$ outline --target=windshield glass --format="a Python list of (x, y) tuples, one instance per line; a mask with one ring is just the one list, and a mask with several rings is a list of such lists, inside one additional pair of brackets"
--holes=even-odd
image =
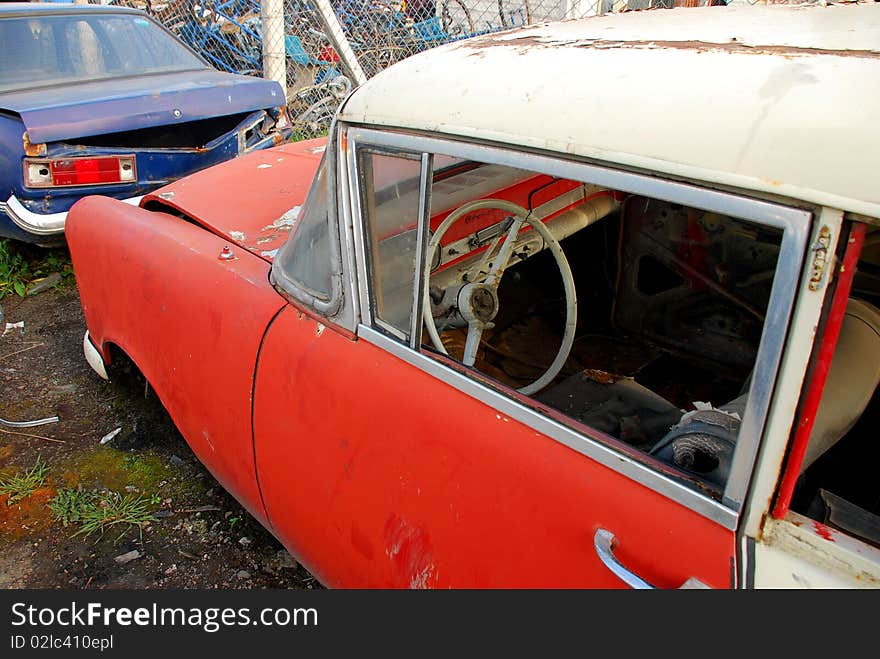
[(132, 14), (74, 14), (64, 15), (16, 17), (0, 20), (0, 92), (75, 82), (198, 69), (206, 66), (199, 58), (147, 16)]

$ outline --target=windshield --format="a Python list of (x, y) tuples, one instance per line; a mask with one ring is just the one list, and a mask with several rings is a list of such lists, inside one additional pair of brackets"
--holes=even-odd
[(146, 74), (172, 72), (206, 68), (201, 60), (151, 19), (136, 14), (72, 14), (62, 15), (17, 17), (0, 20), (0, 92), (52, 85)]

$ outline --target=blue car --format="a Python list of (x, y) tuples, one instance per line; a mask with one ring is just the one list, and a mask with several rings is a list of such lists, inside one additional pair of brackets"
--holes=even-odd
[(100, 194), (136, 203), (143, 195), (178, 178), (249, 151), (269, 147), (289, 139), (291, 127), (281, 86), (276, 82), (217, 71), (162, 26), (141, 11), (113, 6), (25, 3), (0, 4), (0, 236), (48, 246), (63, 241), (66, 213), (74, 202), (85, 195)]

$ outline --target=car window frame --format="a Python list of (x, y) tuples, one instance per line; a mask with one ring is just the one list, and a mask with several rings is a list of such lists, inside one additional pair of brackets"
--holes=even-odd
[[(327, 220), (328, 242), (330, 253), (330, 297), (325, 298), (286, 273), (282, 266), (281, 250), (292, 249), (298, 233), (293, 233), (280, 249), (279, 253), (273, 261), (270, 273), (270, 282), (284, 295), (320, 316), (332, 319), (346, 310), (343, 279), (345, 269), (343, 264), (346, 259), (343, 254), (340, 232), (345, 230), (344, 213), (340, 212), (341, 205), (338, 193), (338, 182), (344, 174), (344, 170), (340, 169), (336, 153), (337, 142), (335, 122), (331, 126), (328, 139), (319, 168), (326, 167)], [(303, 204), (303, 212), (307, 211), (307, 202), (317, 191), (318, 179), (317, 170)], [(353, 310), (349, 309), (348, 323), (344, 317), (339, 319), (342, 326), (350, 330), (354, 330)]]
[[(357, 329), (358, 336), (541, 433), (729, 529), (735, 530), (743, 507), (765, 427), (799, 287), (809, 233), (815, 219), (813, 211), (757, 198), (741, 192), (730, 192), (571, 158), (562, 154), (538, 152), (457, 138), (351, 125), (347, 129), (345, 156), (349, 173), (349, 203), (353, 219), (355, 256), (357, 261), (361, 319)], [(420, 333), (414, 331), (408, 344), (375, 329), (369, 286), (369, 272), (357, 171), (357, 148), (364, 146), (422, 154), (423, 168), (420, 189), (420, 248), (417, 252), (417, 278), (424, 269), (424, 232), (428, 222), (430, 159), (436, 153), (489, 163), (524, 168), (543, 174), (580, 180), (618, 190), (724, 214), (780, 230), (782, 234), (778, 261), (747, 403), (730, 474), (720, 501), (647, 464), (623, 453), (598, 432), (588, 433), (557, 421), (510, 395), (493, 388), (423, 352), (418, 342)], [(421, 291), (424, 281), (416, 281), (413, 322), (421, 320)]]
[[(404, 159), (420, 163), (420, 173), (416, 234), (415, 273), (414, 282), (420, 286), (424, 278), (424, 262), (426, 247), (424, 233), (426, 213), (430, 207), (425, 190), (425, 183), (433, 158), (428, 154), (362, 145), (356, 148), (358, 158), (365, 154), (373, 154)], [(373, 312), (377, 285), (373, 276), (364, 280), (364, 286), (368, 289), (369, 293), (371, 315), (374, 325), (385, 332), (413, 346), (420, 321), (415, 315), (420, 310), (420, 303), (414, 299), (411, 311), (410, 326), (405, 333)], [(362, 213), (365, 189), (361, 186), (364, 182), (359, 167), (352, 172), (358, 179), (359, 202), (358, 208)], [(364, 250), (364, 255), (368, 262), (367, 269), (374, 273), (374, 262), (379, 258), (373, 251), (371, 242)], [(359, 219), (366, 221), (368, 217), (364, 213)], [(368, 228), (363, 235), (370, 233)]]

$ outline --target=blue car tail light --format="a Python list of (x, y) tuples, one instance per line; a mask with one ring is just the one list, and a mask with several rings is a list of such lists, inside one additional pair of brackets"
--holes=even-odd
[(35, 188), (44, 188), (115, 184), (133, 182), (137, 180), (135, 156), (128, 155), (124, 156), (110, 156), (66, 158), (24, 158), (24, 182), (26, 187)]

